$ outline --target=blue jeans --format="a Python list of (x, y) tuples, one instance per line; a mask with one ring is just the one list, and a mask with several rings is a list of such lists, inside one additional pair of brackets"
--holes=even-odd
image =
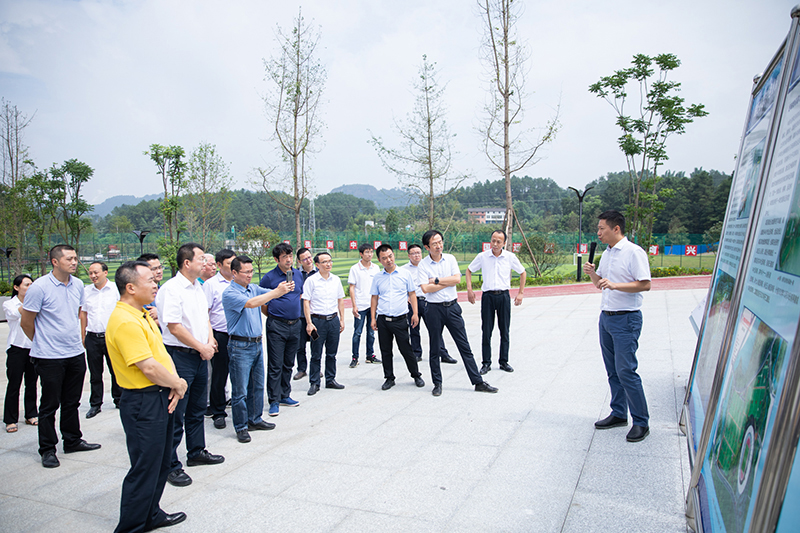
[(229, 371), (231, 381), (232, 397), (231, 406), (234, 428), (237, 432), (247, 428), (248, 423), (256, 424), (262, 420), (264, 401), (264, 385), (265, 381), (262, 342), (251, 342), (228, 339)]
[(366, 324), (367, 335), (366, 344), (366, 356), (370, 357), (374, 356), (374, 331), (370, 328), (371, 316), (370, 308), (363, 311), (359, 311), (359, 317), (354, 319), (354, 331), (352, 341), (352, 356), (354, 359), (358, 359), (359, 346), (362, 333), (362, 330)]
[(319, 337), (311, 342), (311, 355), (309, 380), (310, 384), (320, 385), (321, 356), (322, 358), (323, 344), (326, 353), (325, 362), (325, 378), (326, 384), (335, 380), (336, 374), (336, 355), (338, 351), (338, 347), (340, 335), (340, 321), (338, 315), (335, 318), (328, 320), (321, 318), (312, 317), (312, 321), (317, 330)]
[(642, 315), (640, 310), (626, 314), (610, 316), (601, 311), (599, 322), (599, 332), (601, 349), (611, 391), (611, 407), (613, 415), (622, 418), (626, 418), (629, 409), (634, 425), (647, 427), (649, 420), (648, 409), (640, 377), (637, 373), (638, 361), (636, 355), (638, 340), (642, 326)]
[(181, 348), (177, 349), (172, 346), (165, 346), (172, 359), (179, 377), (183, 378), (188, 384), (187, 392), (177, 405), (174, 414), (173, 445), (171, 471), (184, 468), (177, 455), (177, 449), (183, 437), (185, 424), (187, 457), (193, 457), (202, 452), (205, 448), (204, 417), (206, 411), (208, 376), (207, 361), (202, 359), (197, 351), (190, 353)]

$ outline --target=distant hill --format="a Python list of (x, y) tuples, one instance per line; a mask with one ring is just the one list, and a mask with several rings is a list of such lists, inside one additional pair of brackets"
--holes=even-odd
[(103, 217), (111, 213), (114, 208), (123, 205), (135, 205), (143, 201), (160, 198), (163, 195), (157, 194), (152, 194), (141, 197), (137, 197), (132, 195), (121, 195), (110, 197), (101, 203), (94, 206), (94, 210), (91, 213), (92, 216)]
[(401, 188), (383, 189), (378, 189), (372, 185), (358, 184), (351, 184), (338, 187), (331, 190), (332, 193), (338, 192), (373, 201), (379, 209), (395, 207), (405, 207), (410, 203), (415, 201), (413, 195), (410, 191)]

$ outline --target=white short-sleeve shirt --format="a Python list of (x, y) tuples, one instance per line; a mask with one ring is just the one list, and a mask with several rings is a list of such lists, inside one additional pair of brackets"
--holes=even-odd
[(512, 270), (520, 274), (526, 270), (519, 260), (516, 255), (506, 250), (502, 250), (500, 256), (495, 256), (491, 249), (480, 253), (473, 260), (468, 267), (472, 274), (482, 270), (482, 291), (510, 290), (511, 274)]
[[(434, 262), (429, 255), (424, 258), (420, 264), (422, 283), (428, 283), (429, 279), (441, 278), (460, 274), (458, 263), (454, 256), (450, 254), (442, 254), (442, 258), (438, 262)], [(457, 291), (455, 286), (442, 288), (438, 291), (426, 294), (427, 301), (430, 303), (441, 303), (451, 301), (457, 299)]]
[(350, 268), (348, 279), (348, 284), (355, 286), (355, 301), (358, 311), (363, 311), (370, 308), (371, 298), (370, 291), (373, 279), (380, 271), (379, 267), (372, 262), (367, 269), (360, 261)]
[[(650, 280), (651, 277), (647, 253), (639, 246), (631, 242), (624, 236), (616, 245), (608, 247), (602, 255), (597, 273), (601, 278), (605, 278), (614, 283), (624, 283), (638, 281)], [(643, 299), (643, 293), (628, 293), (616, 290), (604, 289), (601, 296), (601, 311), (632, 311), (641, 309)]]
[(422, 279), (421, 271), (419, 265), (415, 266), (409, 261), (409, 262), (401, 267), (400, 268), (409, 272), (414, 283), (416, 287), (415, 290), (417, 298), (424, 298), (426, 297), (425, 293), (421, 290), (420, 285), (423, 283), (427, 283), (427, 278)]
[(303, 289), (302, 299), (309, 301), (310, 310), (311, 314), (324, 315), (330, 315), (338, 312), (339, 299), (344, 299), (344, 291), (339, 277), (331, 273), (326, 281), (319, 273), (307, 278), (304, 284)]
[(188, 280), (180, 271), (176, 276), (167, 281), (159, 290), (156, 297), (156, 304), (158, 312), (159, 320), (163, 328), (162, 334), (165, 345), (190, 347), (180, 341), (169, 331), (168, 324), (173, 323), (181, 323), (199, 343), (206, 344), (209, 340), (209, 324), (208, 303), (200, 283), (195, 280)]
[(222, 294), (232, 282), (226, 279), (219, 272), (203, 284), (202, 287), (208, 303), (209, 317), (211, 326), (214, 330), (227, 333), (227, 323), (222, 300)]
[(94, 333), (104, 333), (109, 319), (120, 297), (118, 290), (115, 283), (107, 280), (102, 289), (97, 289), (94, 284), (87, 284), (84, 288), (84, 304), (81, 310), (87, 313), (87, 322), (86, 331)]

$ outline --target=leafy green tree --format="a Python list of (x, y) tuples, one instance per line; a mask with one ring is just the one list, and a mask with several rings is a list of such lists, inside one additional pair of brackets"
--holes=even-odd
[(86, 164), (75, 159), (70, 159), (58, 167), (54, 164), (50, 170), (50, 178), (59, 185), (60, 192), (55, 198), (58, 204), (56, 229), (65, 242), (73, 246), (77, 249), (80, 242), (80, 236), (82, 231), (91, 227), (91, 220), (85, 215), (94, 209), (82, 196), (81, 188), (93, 177), (94, 170)]
[(208, 143), (201, 143), (192, 153), (188, 162), (188, 172), (186, 204), (187, 210), (194, 215), (201, 234), (200, 244), (204, 247), (208, 246), (209, 232), (220, 229), (231, 200), (230, 191), (233, 181), (228, 170), (228, 166), (216, 151), (216, 146)]
[(429, 63), (425, 54), (413, 87), (417, 95), (412, 112), (408, 114), (405, 121), (394, 120), (394, 129), (401, 140), (401, 148), (395, 149), (387, 147), (381, 138), (371, 135), (370, 142), (376, 150), (384, 167), (399, 178), (401, 184), (415, 191), (427, 209), (427, 228), (436, 227), (436, 206), (441, 205), (439, 201), (454, 192), (467, 177), (466, 175), (452, 175), (452, 153), (450, 142), (455, 135), (450, 133), (446, 120), (443, 99), (444, 87), (439, 85), (437, 78), (436, 63)]
[(271, 253), (272, 248), (279, 242), (279, 236), (275, 231), (262, 225), (247, 227), (240, 235), (240, 239), (241, 243), (239, 248), (252, 258), (255, 265), (256, 275), (260, 278), (262, 271), (262, 266), (266, 266), (272, 256)]
[[(279, 53), (264, 63), (271, 89), (264, 99), (268, 116), (272, 123), (272, 138), (277, 141), (282, 157), (288, 164), (288, 173), (276, 172), (276, 168), (257, 170), (260, 176), (259, 183), (267, 194), (277, 203), (291, 210), (294, 214), (294, 228), (297, 247), (300, 247), (302, 236), (300, 216), (303, 206), (303, 201), (308, 195), (310, 180), (305, 157), (314, 151), (314, 143), (320, 135), (323, 124), (318, 110), (327, 75), (317, 56), (316, 50), (320, 39), (320, 33), (307, 25), (300, 11), (290, 34), (286, 34), (278, 27), (276, 33), (280, 48)], [(287, 195), (274, 194), (276, 190), (288, 193)]]
[(186, 185), (185, 173), (186, 164), (183, 160), (185, 153), (183, 148), (179, 146), (164, 146), (157, 144), (152, 144), (149, 150), (144, 151), (144, 155), (148, 155), (156, 165), (162, 181), (164, 196), (160, 206), (163, 218), (164, 230), (164, 236), (158, 240), (159, 254), (169, 262), (173, 276), (177, 273), (176, 254), (180, 244), (180, 233), (179, 216), (181, 208), (181, 195)]
[(539, 134), (530, 129), (526, 130), (519, 129), (524, 119), (525, 75), (529, 69), (527, 62), (530, 56), (529, 50), (518, 37), (516, 29), (521, 13), (521, 2), (517, 0), (478, 0), (479, 11), (484, 23), (484, 41), (482, 45), (482, 58), (490, 78), (489, 101), (485, 108), (485, 118), (479, 130), (484, 140), (484, 151), (491, 163), (503, 176), (505, 187), (504, 193), (506, 212), (504, 228), (508, 236), (506, 248), (511, 249), (513, 222), (513, 199), (511, 182), (512, 174), (539, 160), (537, 156), (539, 149), (554, 139), (558, 129), (558, 109)]
[(50, 246), (49, 238), (58, 216), (58, 207), (63, 193), (62, 184), (57, 180), (53, 179), (49, 172), (36, 170), (31, 176), (22, 179), (19, 184), (19, 188), (23, 191), (26, 208), (26, 215), (27, 229), (33, 236), (37, 248), (38, 262), (40, 269), (40, 275), (46, 274), (49, 266), (47, 256)]
[(385, 221), (385, 229), (387, 233), (396, 233), (400, 225), (400, 219), (399, 215), (396, 210), (392, 208), (387, 213)]
[(129, 233), (133, 231), (134, 227), (128, 217), (124, 215), (112, 215), (108, 222), (108, 226), (113, 232), (118, 234), (123, 233)]
[[(617, 125), (623, 130), (617, 142), (626, 158), (630, 180), (630, 200), (626, 210), (630, 221), (630, 234), (635, 238), (644, 237), (642, 243), (646, 245), (652, 230), (655, 214), (665, 206), (658, 193), (659, 167), (667, 160), (666, 143), (669, 136), (684, 134), (686, 125), (708, 114), (702, 104), (684, 105), (685, 100), (676, 94), (680, 89), (681, 84), (667, 79), (671, 72), (680, 66), (680, 62), (675, 54), (663, 54), (652, 57), (638, 53), (633, 58), (631, 67), (616, 71), (613, 75), (604, 77), (588, 88), (590, 92), (605, 100), (615, 109)], [(628, 96), (628, 85), (633, 83), (638, 99), (631, 102)], [(627, 114), (626, 105), (637, 111), (632, 115)]]

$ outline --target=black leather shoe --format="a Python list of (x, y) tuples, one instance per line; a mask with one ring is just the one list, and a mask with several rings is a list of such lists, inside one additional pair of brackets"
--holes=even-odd
[(455, 359), (448, 355), (441, 355), (440, 359), (442, 363), (453, 364), (457, 364), (457, 362)]
[(481, 368), (480, 368), (479, 372), (481, 375), (485, 375), (487, 373), (491, 370), (490, 365), (486, 364), (482, 364)]
[(421, 362), (422, 361), (422, 357), (423, 356), (419, 355), (415, 357), (417, 362)]
[(622, 427), (627, 426), (627, 419), (623, 418), (617, 417), (612, 414), (605, 418), (594, 423), (597, 429), (608, 429), (618, 427)]
[(379, 359), (374, 355), (370, 356), (367, 356), (366, 358), (366, 362), (369, 363), (376, 364), (380, 364), (381, 362), (381, 360)]
[(91, 451), (96, 450), (101, 448), (101, 444), (89, 443), (84, 440), (80, 440), (78, 444), (74, 446), (67, 448), (65, 445), (64, 453), (73, 453), (78, 452)]
[(171, 485), (178, 487), (183, 487), (191, 485), (192, 481), (191, 477), (182, 469), (178, 469), (169, 473), (167, 480)]
[(223, 463), (225, 459), (223, 456), (210, 454), (207, 450), (203, 449), (200, 453), (195, 456), (191, 458), (187, 457), (187, 466), (210, 465), (218, 464)]
[(424, 381), (420, 376), (414, 378), (414, 382), (417, 387), (422, 387), (425, 385)]
[(384, 383), (381, 388), (383, 391), (388, 390), (394, 386), (395, 384), (395, 380), (393, 379), (386, 379)]
[(299, 380), (307, 376), (307, 373), (304, 371), (298, 371), (293, 378), (293, 380)]
[(441, 396), (442, 392), (442, 388), (441, 384), (435, 384), (433, 389), (432, 391), (432, 395), (436, 397)]
[(237, 440), (241, 443), (247, 443), (251, 441), (251, 438), (247, 429), (242, 429), (244, 430), (237, 431), (236, 434)]
[(60, 466), (60, 463), (56, 456), (55, 452), (49, 451), (43, 454), (41, 458), (42, 463), (43, 467), (48, 468), (55, 468)]
[(334, 380), (329, 381), (331, 382), (327, 382), (325, 388), (329, 389), (333, 389), (340, 390), (345, 388), (345, 386), (340, 384)]
[(226, 425), (225, 417), (220, 416), (220, 417), (214, 419), (213, 424), (216, 429), (223, 429), (227, 426)]
[(475, 385), (475, 391), (477, 392), (481, 392), (494, 393), (498, 392), (498, 388), (492, 386), (485, 382), (481, 382)]
[(314, 395), (318, 392), (320, 388), (319, 384), (311, 384), (307, 393), (310, 397)]
[(87, 420), (88, 419), (92, 418), (101, 412), (101, 408), (99, 407), (91, 407), (87, 413), (86, 416)]
[(173, 526), (178, 524), (186, 520), (187, 516), (186, 514), (182, 512), (171, 514), (167, 514), (164, 520), (153, 526), (152, 526), (151, 530), (160, 528)]
[(257, 423), (248, 423), (248, 429), (253, 430), (272, 430), (277, 426), (273, 423), (270, 423), (263, 420)]
[(500, 364), (500, 369), (506, 372), (510, 372), (508, 373), (514, 372), (514, 369), (507, 363), (503, 363), (505, 364)]
[(626, 437), (627, 442), (639, 442), (645, 439), (649, 434), (649, 427), (643, 426), (633, 425)]

